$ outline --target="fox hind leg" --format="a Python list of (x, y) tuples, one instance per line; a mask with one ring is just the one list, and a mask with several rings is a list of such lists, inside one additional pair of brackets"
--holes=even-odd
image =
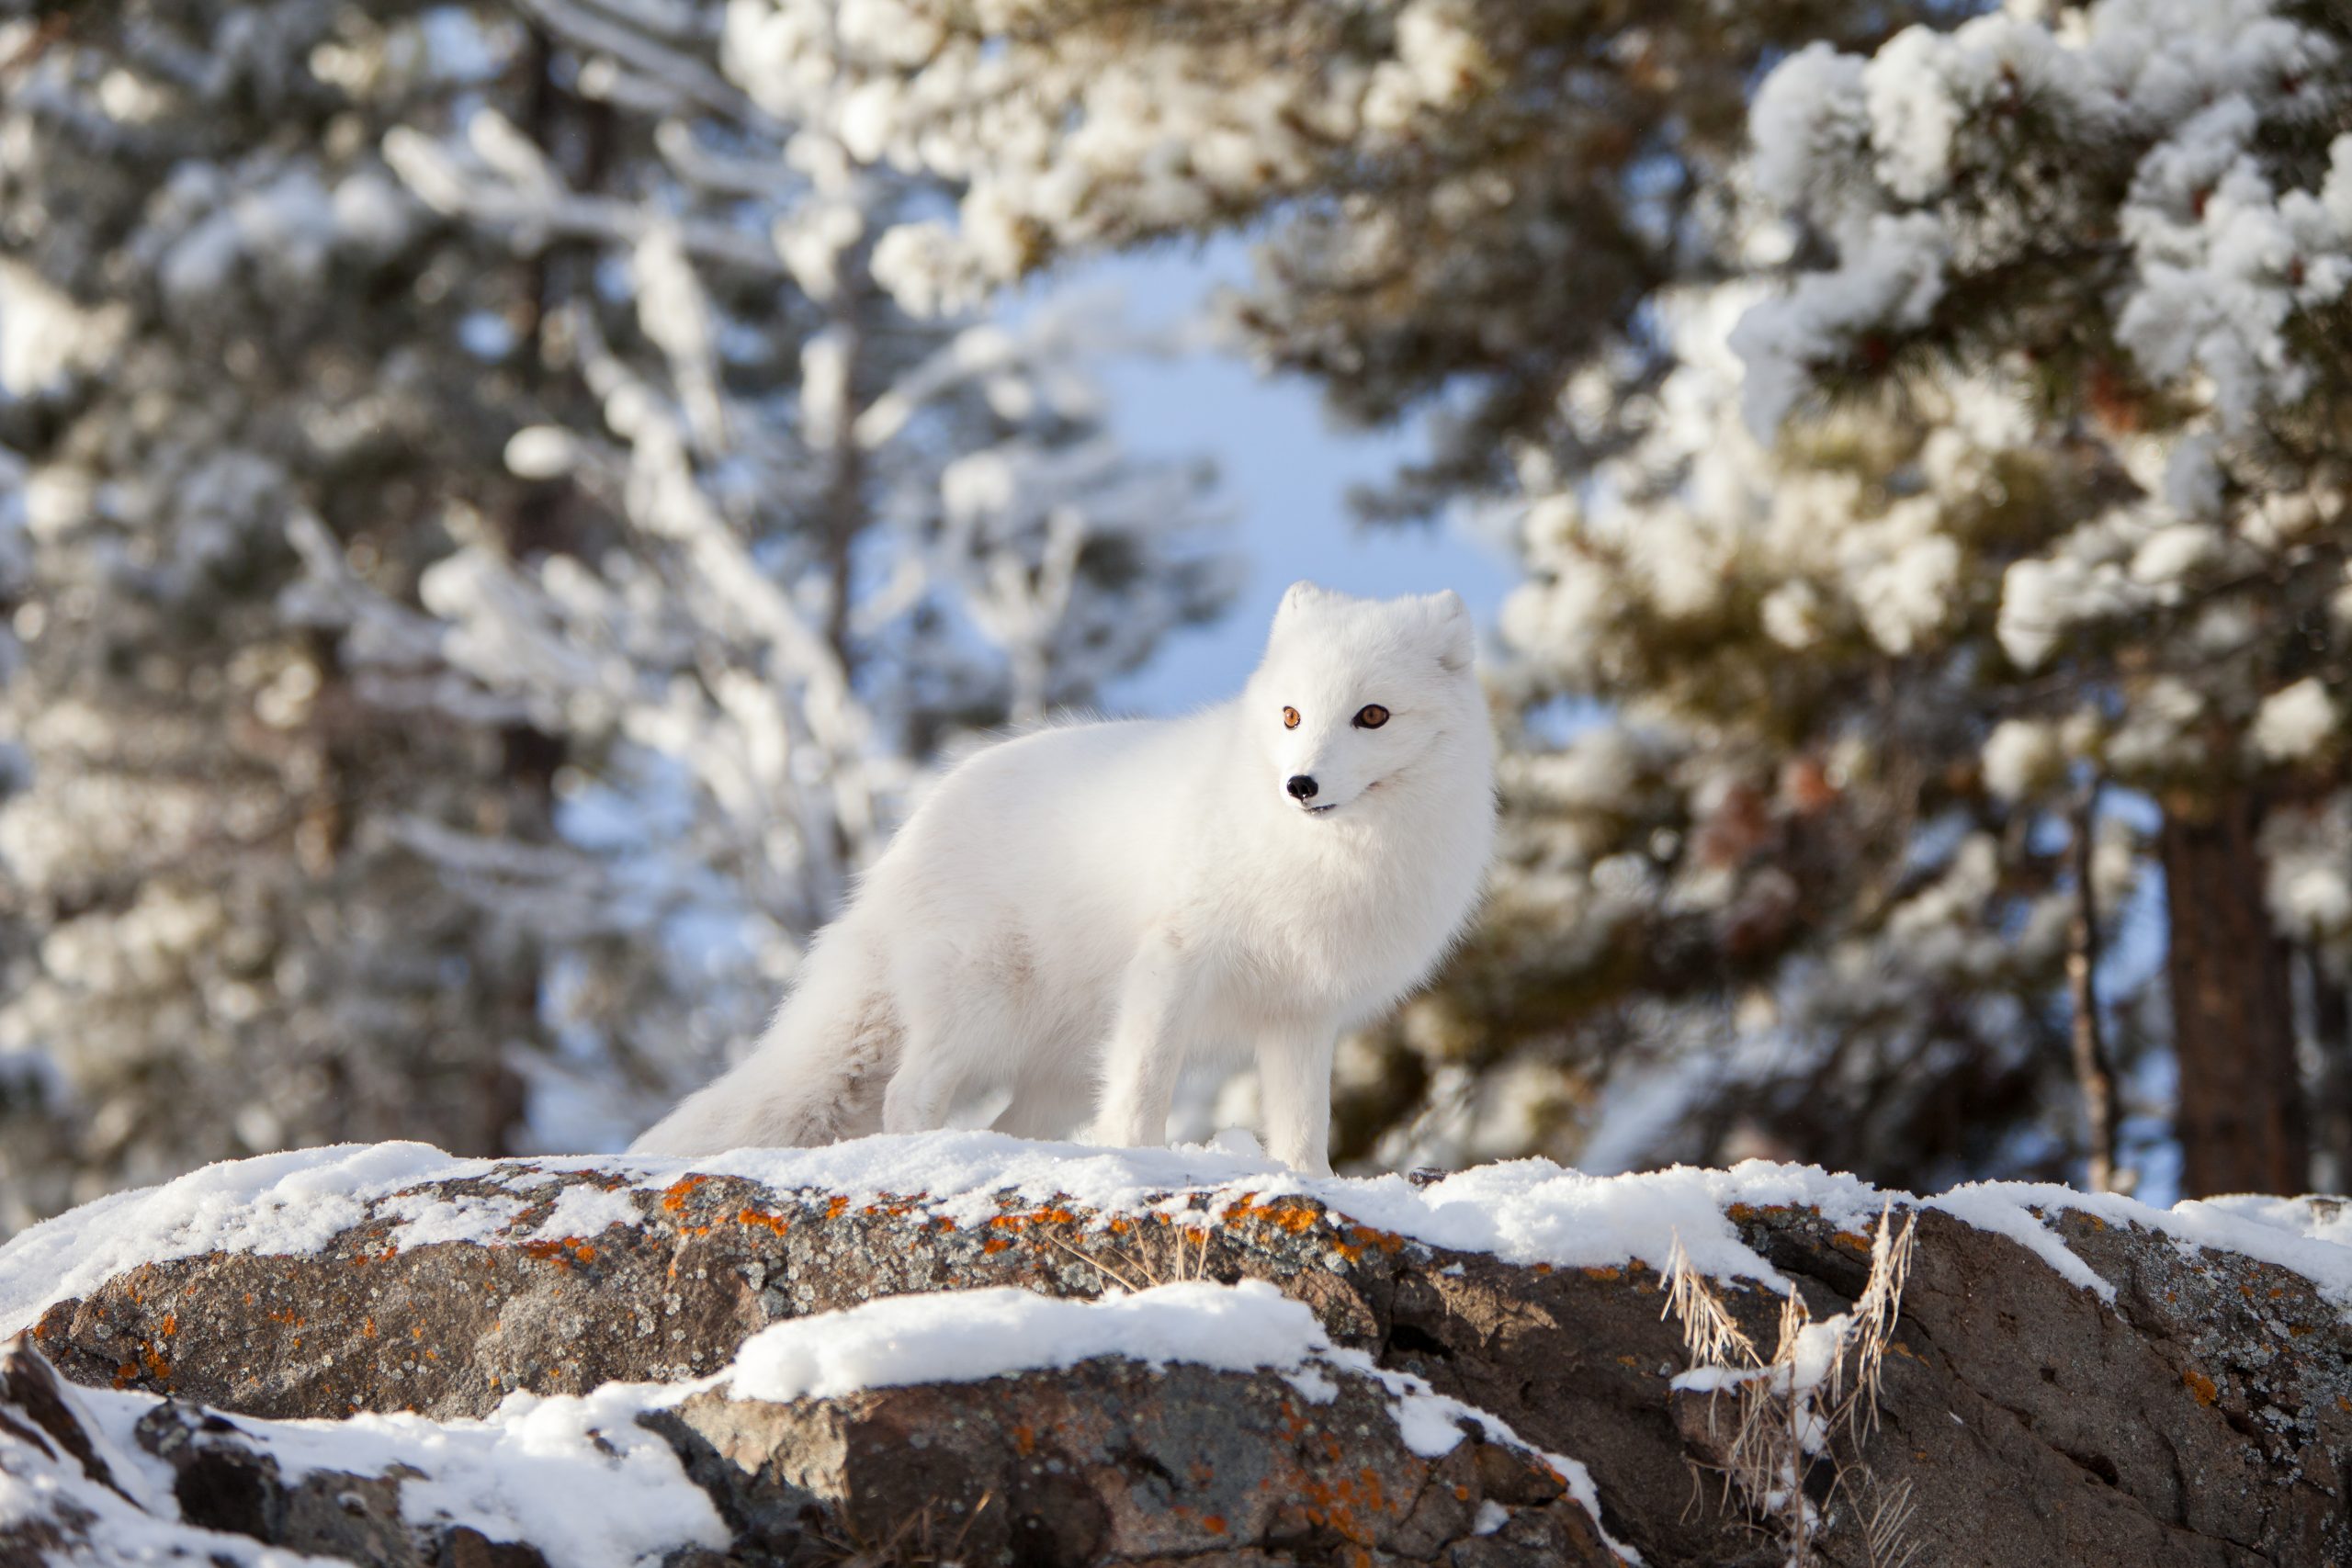
[(1012, 1102), (990, 1122), (993, 1130), (1021, 1138), (1051, 1140), (1067, 1138), (1084, 1126), (1091, 1104), (1081, 1084), (1022, 1083), (1015, 1088)]
[(933, 1131), (944, 1125), (948, 1105), (956, 1087), (956, 1077), (929, 1054), (920, 1057), (911, 1055), (902, 1060), (883, 1096), (881, 1131), (893, 1134)]
[(1191, 1043), (1187, 1014), (1195, 979), (1175, 943), (1162, 940), (1148, 943), (1131, 964), (1123, 984), (1115, 1021), (1103, 1053), (1101, 1088), (1092, 1135), (1095, 1142), (1131, 1147), (1163, 1146), (1174, 1091)]

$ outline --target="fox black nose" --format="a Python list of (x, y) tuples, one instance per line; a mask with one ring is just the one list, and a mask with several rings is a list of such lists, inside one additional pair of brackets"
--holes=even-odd
[(1316, 796), (1318, 785), (1313, 777), (1306, 775), (1294, 775), (1288, 779), (1285, 786), (1288, 794), (1295, 798), (1303, 802)]

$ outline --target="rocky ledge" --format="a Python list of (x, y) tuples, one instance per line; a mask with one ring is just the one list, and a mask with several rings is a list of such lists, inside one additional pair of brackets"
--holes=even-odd
[[(689, 1162), (594, 1158), (466, 1162), (408, 1145), (261, 1157), (91, 1205), (0, 1247), (0, 1335), (22, 1332), (0, 1365), (0, 1561), (286, 1561), (285, 1552), (367, 1563), (1741, 1563), (1785, 1561), (1792, 1530), (1818, 1562), (1859, 1567), (1906, 1548), (1918, 1564), (2328, 1564), (2352, 1561), (2352, 1235), (2328, 1200), (2235, 1201), (2165, 1210), (2052, 1188), (1984, 1186), (1922, 1201), (1805, 1168), (1758, 1165), (1600, 1179), (1532, 1161), (1432, 1179), (1300, 1179), (1238, 1151), (1109, 1152), (962, 1133)], [(1790, 1450), (1758, 1465), (1753, 1416), (1778, 1401)], [(1742, 1339), (1768, 1360), (1791, 1300), (1801, 1329), (1777, 1371), (1732, 1358)], [(1887, 1235), (1914, 1225), (1907, 1281), (1889, 1299)], [(1710, 1348), (1683, 1325), (1710, 1303), (1722, 1318)]]

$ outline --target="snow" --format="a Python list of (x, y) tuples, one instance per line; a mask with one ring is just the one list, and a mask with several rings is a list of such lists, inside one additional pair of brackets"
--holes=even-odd
[(1258, 1280), (1228, 1287), (1200, 1282), (1177, 1283), (1094, 1302), (1049, 1298), (1014, 1288), (904, 1295), (773, 1325), (745, 1342), (730, 1368), (717, 1377), (735, 1397), (779, 1402), (920, 1383), (976, 1381), (1031, 1370), (1066, 1368), (1102, 1357), (1125, 1357), (1158, 1368), (1175, 1361), (1235, 1371), (1293, 1371), (1332, 1348), (1309, 1308)]
[(2085, 1213), (2112, 1226), (2136, 1225), (2161, 1234), (2182, 1247), (2233, 1253), (2292, 1271), (2312, 1283), (2320, 1297), (2352, 1318), (2352, 1229), (2339, 1211), (2308, 1200), (2249, 1195), (2184, 1201), (2165, 1211), (2117, 1195), (2086, 1193), (2056, 1184), (1981, 1183), (1962, 1186), (1928, 1202), (1975, 1226), (2016, 1238), (2066, 1278), (2112, 1303), (2115, 1288), (2083, 1263), (2031, 1211)]
[[(1272, 1163), (1245, 1145), (1115, 1149), (1023, 1140), (980, 1130), (862, 1138), (816, 1149), (749, 1149), (697, 1159), (572, 1156), (507, 1162), (454, 1157), (418, 1144), (348, 1145), (216, 1164), (161, 1187), (111, 1196), (27, 1230), (0, 1248), (0, 1336), (25, 1328), (44, 1311), (138, 1265), (219, 1251), (277, 1255), (311, 1254), (362, 1219), (394, 1217), (399, 1247), (449, 1241), (515, 1245), (522, 1217), (555, 1175), (595, 1172), (603, 1181), (567, 1186), (530, 1236), (585, 1235), (637, 1221), (645, 1198), (691, 1175), (737, 1176), (777, 1189), (836, 1193), (861, 1206), (889, 1199), (967, 1228), (998, 1217), (1006, 1200), (1092, 1211), (1094, 1223), (1148, 1213), (1220, 1218), (1243, 1204), (1301, 1197), (1324, 1205), (1331, 1226), (1363, 1225), (1433, 1247), (1554, 1268), (1664, 1267), (1677, 1239), (1703, 1274), (1786, 1292), (1790, 1282), (1740, 1238), (1729, 1208), (1810, 1207), (1840, 1229), (1868, 1230), (1891, 1195), (2019, 1242), (2066, 1280), (2111, 1302), (2114, 1291), (2036, 1214), (2071, 1210), (2285, 1267), (2311, 1280), (2329, 1302), (2352, 1310), (2352, 1228), (2290, 1223), (2298, 1209), (2188, 1202), (2170, 1210), (2047, 1184), (1973, 1183), (1920, 1201), (1816, 1168), (1751, 1160), (1724, 1170), (1680, 1167), (1603, 1178), (1534, 1158), (1482, 1166), (1417, 1186), (1399, 1176), (1307, 1179)], [(1261, 1356), (1258, 1315), (1214, 1334)], [(423, 1191), (430, 1184), (479, 1183), (478, 1195)], [(958, 1314), (980, 1311), (989, 1292), (958, 1294)], [(1159, 1318), (1136, 1317), (1119, 1332), (1158, 1332)], [(845, 1368), (862, 1364), (847, 1347), (824, 1352)], [(1167, 1359), (1204, 1358), (1170, 1338)]]
[[(438, 1422), (411, 1414), (361, 1414), (341, 1420), (266, 1420), (222, 1416), (256, 1448), (271, 1455), (289, 1485), (318, 1471), (372, 1476), (406, 1467), (400, 1495), (403, 1519), (417, 1527), (440, 1522), (470, 1526), (492, 1541), (528, 1540), (553, 1562), (586, 1568), (638, 1568), (688, 1542), (723, 1549), (732, 1538), (707, 1495), (687, 1477), (670, 1445), (638, 1424), (639, 1414), (665, 1401), (670, 1390), (616, 1382), (584, 1396), (510, 1395), (489, 1418)], [(111, 1472), (159, 1520), (175, 1517), (174, 1472), (138, 1444), (133, 1428), (161, 1401), (141, 1393), (78, 1389), (83, 1427), (96, 1434)], [(225, 1536), (223, 1549), (240, 1562), (291, 1563), (312, 1559), (261, 1551), (250, 1541)], [(158, 1523), (125, 1509), (121, 1542), (136, 1542)], [(95, 1487), (74, 1486), (76, 1502), (112, 1496)]]
[[(215, 1251), (276, 1255), (309, 1255), (367, 1216), (368, 1202), (426, 1182), (488, 1174), (491, 1162), (457, 1159), (422, 1144), (388, 1143), (287, 1152), (209, 1165), (163, 1186), (112, 1194), (22, 1232), (0, 1248), (0, 1337), (20, 1331), (54, 1302), (86, 1294), (107, 1279), (141, 1263), (163, 1262)], [(456, 1226), (444, 1239), (458, 1239)]]
[(271, 1423), (266, 1442), (291, 1481), (314, 1469), (378, 1474), (404, 1462), (425, 1472), (401, 1484), (401, 1514), (412, 1525), (444, 1520), (473, 1527), (492, 1540), (530, 1540), (549, 1561), (590, 1568), (633, 1568), (686, 1542), (721, 1549), (733, 1538), (706, 1494), (687, 1478), (669, 1444), (637, 1424), (636, 1416), (654, 1402), (646, 1385), (611, 1384), (585, 1396), (510, 1395), (488, 1419), (438, 1423), (411, 1415), (357, 1415), (339, 1422)]
[(1769, 443), (1813, 389), (1815, 367), (1842, 358), (1875, 330), (1908, 331), (1923, 327), (1944, 292), (1949, 236), (1930, 213), (1876, 214), (1850, 238), (1835, 269), (1804, 275), (1786, 296), (1757, 303), (1732, 332), (1729, 341), (1747, 367), (1740, 403), (1757, 440)]
[(1975, 1183), (1960, 1186), (1932, 1201), (1929, 1205), (1979, 1229), (2006, 1236), (2027, 1247), (2068, 1282), (2090, 1291), (2107, 1303), (2116, 1300), (2115, 1287), (2083, 1262), (2028, 1206), (2034, 1199), (2027, 1195), (2030, 1190), (2073, 1195), (2069, 1188), (2021, 1190), (2015, 1184)]
[(2291, 762), (2311, 759), (2322, 750), (2338, 727), (2338, 718), (2325, 683), (2317, 676), (2307, 677), (2268, 695), (2261, 704), (2252, 727), (2251, 738), (2255, 750), (2271, 761)]
[(643, 1213), (627, 1187), (606, 1189), (578, 1184), (560, 1190), (548, 1215), (535, 1227), (535, 1235), (550, 1238), (590, 1237), (616, 1225), (635, 1224)]
[(471, 1241), (482, 1238), (485, 1224), (503, 1230), (527, 1207), (521, 1199), (510, 1197), (469, 1197), (453, 1200), (424, 1192), (396, 1194), (380, 1204), (378, 1213), (393, 1216), (401, 1222), (392, 1230), (390, 1242), (399, 1252), (438, 1243)]
[(1986, 786), (1998, 798), (2014, 802), (2037, 795), (2064, 781), (2066, 753), (2056, 727), (2041, 720), (2010, 718), (1998, 723), (1987, 739), (1981, 754)]
[[(782, 1190), (822, 1190), (863, 1202), (919, 1197), (928, 1213), (967, 1227), (996, 1217), (1001, 1195), (1075, 1205), (1104, 1216), (1189, 1211), (1197, 1198), (1213, 1217), (1243, 1203), (1296, 1196), (1321, 1201), (1340, 1222), (1376, 1227), (1435, 1247), (1489, 1253), (1509, 1262), (1562, 1267), (1661, 1266), (1676, 1235), (1704, 1271), (1786, 1288), (1781, 1276), (1744, 1244), (1722, 1211), (1731, 1203), (1815, 1205), (1841, 1224), (1860, 1224), (1875, 1213), (1879, 1197), (1866, 1183), (1808, 1168), (1749, 1162), (1726, 1172), (1684, 1168), (1618, 1177), (1590, 1177), (1537, 1158), (1480, 1168), (1417, 1188), (1400, 1177), (1307, 1179), (1237, 1146), (1117, 1150), (1020, 1140), (987, 1131), (861, 1139), (817, 1149), (744, 1150), (695, 1160), (582, 1156), (510, 1162), (455, 1158), (419, 1144), (347, 1145), (211, 1165), (163, 1187), (114, 1195), (29, 1229), (0, 1248), (0, 1335), (23, 1328), (48, 1308), (135, 1266), (220, 1250), (280, 1256), (311, 1253), (372, 1213), (398, 1219), (394, 1245), (511, 1242), (528, 1191), (553, 1173), (593, 1170), (628, 1179), (621, 1188), (568, 1188), (535, 1235), (586, 1235), (638, 1217), (631, 1193), (661, 1191), (688, 1174), (741, 1176)], [(447, 1197), (416, 1190), (450, 1181), (481, 1181), (493, 1191)]]
[[(443, 1522), (470, 1526), (492, 1540), (529, 1540), (551, 1560), (585, 1568), (637, 1568), (687, 1542), (722, 1549), (730, 1536), (706, 1493), (685, 1475), (673, 1450), (638, 1419), (706, 1392), (775, 1404), (924, 1383), (966, 1382), (1118, 1357), (1159, 1369), (1174, 1362), (1238, 1372), (1277, 1371), (1321, 1403), (1337, 1395), (1336, 1370), (1371, 1382), (1385, 1393), (1402, 1442), (1425, 1460), (1451, 1452), (1473, 1426), (1492, 1440), (1535, 1453), (1505, 1425), (1410, 1376), (1380, 1370), (1365, 1353), (1334, 1347), (1308, 1306), (1255, 1280), (1230, 1285), (1186, 1281), (1094, 1301), (1060, 1300), (1013, 1288), (898, 1296), (772, 1325), (745, 1341), (726, 1369), (674, 1384), (610, 1383), (585, 1396), (510, 1394), (488, 1418), (438, 1422), (411, 1414), (360, 1414), (340, 1421), (231, 1420), (247, 1440), (274, 1458), (289, 1483), (317, 1471), (374, 1476), (402, 1467), (401, 1515), (412, 1525)], [(110, 1466), (164, 1518), (172, 1516), (169, 1470), (142, 1453), (131, 1436), (137, 1420), (159, 1401), (143, 1394), (85, 1391), (87, 1427), (107, 1439)], [(1573, 1459), (1544, 1454), (1599, 1527), (1599, 1500), (1588, 1471)], [(119, 1524), (127, 1550), (159, 1527), (125, 1508)], [(0, 1518), (17, 1501), (0, 1476)], [(1498, 1528), (1508, 1515), (1481, 1516), (1482, 1531)], [(248, 1543), (236, 1561), (297, 1561), (254, 1555)], [(1632, 1549), (1611, 1543), (1628, 1562), (1641, 1562)]]

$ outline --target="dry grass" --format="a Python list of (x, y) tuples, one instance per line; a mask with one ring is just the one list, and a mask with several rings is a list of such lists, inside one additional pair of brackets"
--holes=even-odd
[(839, 1540), (820, 1534), (814, 1539), (827, 1568), (961, 1568), (963, 1548), (972, 1528), (995, 1499), (994, 1492), (984, 1493), (950, 1540), (943, 1540), (943, 1526), (929, 1502), (883, 1536), (869, 1536), (847, 1525), (848, 1540)]
[(1078, 1261), (1096, 1269), (1106, 1281), (1132, 1293), (1149, 1287), (1208, 1280), (1209, 1231), (1178, 1224), (1173, 1224), (1174, 1257), (1172, 1269), (1157, 1269), (1141, 1253), (1104, 1247), (1123, 1267), (1115, 1267), (1096, 1253), (1080, 1248), (1048, 1230), (1041, 1233), (1049, 1243)]
[(1849, 1311), (1817, 1323), (1794, 1292), (1783, 1300), (1774, 1349), (1768, 1359), (1735, 1319), (1711, 1280), (1692, 1265), (1678, 1236), (1668, 1259), (1666, 1314), (1678, 1319), (1698, 1388), (1705, 1390), (1710, 1467), (1784, 1551), (1787, 1568), (1813, 1568), (1822, 1561), (1816, 1544), (1834, 1530), (1872, 1568), (1914, 1568), (1921, 1551), (1910, 1529), (1915, 1512), (1907, 1482), (1890, 1489), (1878, 1485), (1863, 1457), (1875, 1428), (1884, 1355), (1894, 1333), (1911, 1262), (1916, 1219), (1895, 1230), (1890, 1203), (1878, 1223), (1866, 1287)]

